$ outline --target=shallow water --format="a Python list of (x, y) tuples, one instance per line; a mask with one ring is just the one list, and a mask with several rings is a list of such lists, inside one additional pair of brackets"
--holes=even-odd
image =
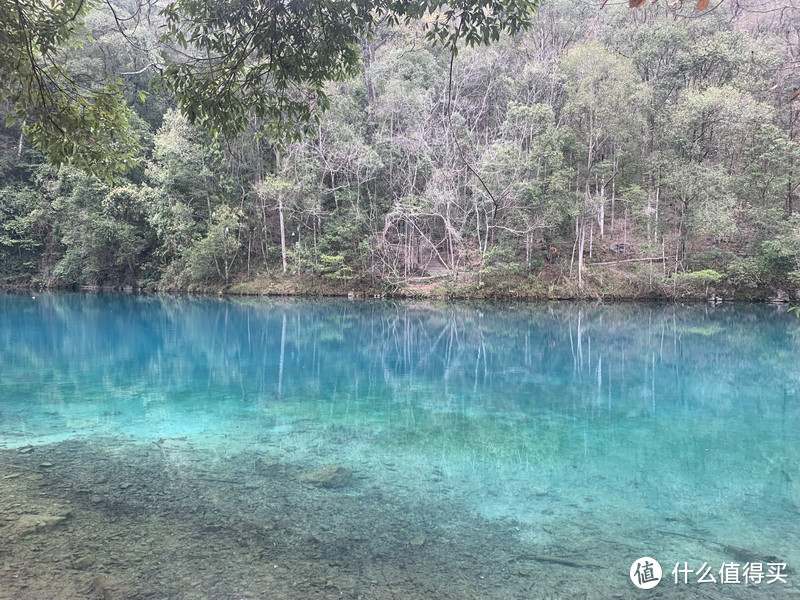
[[(391, 303), (387, 302), (209, 299), (91, 294), (5, 294), (0, 303), (0, 598), (330, 598), (395, 599), (636, 598), (653, 593), (664, 598), (777, 598), (800, 597), (800, 321), (776, 306)], [(638, 591), (628, 575), (633, 561), (648, 556), (660, 561), (665, 577), (653, 592)], [(705, 562), (717, 583), (698, 583)], [(755, 565), (762, 565), (765, 577), (756, 584)], [(674, 577), (675, 564), (692, 571)], [(770, 570), (786, 579), (768, 583)]]

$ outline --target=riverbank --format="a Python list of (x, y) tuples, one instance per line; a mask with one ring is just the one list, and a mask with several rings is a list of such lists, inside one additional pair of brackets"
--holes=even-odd
[(580, 283), (564, 269), (546, 267), (536, 274), (524, 276), (500, 276), (473, 271), (461, 273), (455, 278), (449, 274), (408, 278), (400, 281), (370, 280), (366, 279), (332, 280), (312, 274), (262, 274), (227, 285), (192, 284), (183, 288), (173, 287), (118, 285), (77, 286), (66, 288), (33, 281), (17, 281), (0, 285), (0, 289), (76, 289), (92, 291), (196, 293), (217, 295), (382, 298), (410, 299), (547, 301), (553, 300), (652, 301), (762, 302), (790, 303), (800, 301), (800, 289), (788, 282), (738, 285), (711, 270), (666, 275), (660, 267), (625, 264), (623, 260), (619, 265), (586, 268)]

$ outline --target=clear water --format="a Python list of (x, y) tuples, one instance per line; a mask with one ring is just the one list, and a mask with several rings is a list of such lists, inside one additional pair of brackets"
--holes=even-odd
[[(333, 598), (392, 599), (637, 598), (651, 593), (664, 598), (779, 598), (800, 596), (800, 322), (779, 306), (398, 303), (320, 300), (254, 300), (82, 294), (5, 294), (0, 303), (0, 598)], [(721, 583), (722, 564), (783, 564), (784, 582)], [(651, 592), (636, 590), (628, 574), (633, 561), (647, 555), (660, 561), (665, 579)], [(699, 572), (673, 579), (677, 563), (697, 572), (705, 562), (718, 582), (698, 583)]]

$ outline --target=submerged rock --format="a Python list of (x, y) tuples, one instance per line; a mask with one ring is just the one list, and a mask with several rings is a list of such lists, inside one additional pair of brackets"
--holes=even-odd
[(94, 564), (95, 560), (93, 556), (89, 555), (84, 555), (73, 560), (72, 565), (74, 569), (84, 570), (90, 567)]
[(135, 590), (129, 585), (117, 577), (110, 575), (100, 575), (94, 581), (92, 587), (92, 593), (97, 597), (107, 600), (126, 600), (132, 597), (136, 594)]
[(320, 487), (329, 488), (339, 488), (347, 486), (351, 482), (353, 474), (351, 470), (339, 465), (326, 465), (322, 467), (305, 472), (299, 477), (302, 482)]
[(283, 467), (282, 463), (273, 459), (261, 457), (255, 461), (255, 469), (258, 473), (267, 474), (274, 474), (280, 472)]
[(65, 521), (67, 515), (35, 514), (24, 514), (19, 517), (13, 527), (13, 531), (18, 535), (23, 536), (31, 533), (50, 530)]

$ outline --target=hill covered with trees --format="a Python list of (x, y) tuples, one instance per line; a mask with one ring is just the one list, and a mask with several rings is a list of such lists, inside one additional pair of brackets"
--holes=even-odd
[[(459, 47), (455, 58), (446, 45), (431, 45), (422, 27), (430, 15), (406, 22), (380, 21), (356, 48), (362, 69), (340, 73), (313, 102), (328, 108), (297, 136), (275, 130), (270, 115), (241, 109), (229, 130), (197, 117), (181, 98), (182, 87), (152, 84), (160, 76), (152, 55), (169, 15), (143, 15), (122, 5), (103, 5), (86, 14), (77, 42), (54, 53), (81, 86), (98, 88), (112, 76), (125, 100), (125, 119), (106, 132), (125, 173), (95, 170), (85, 161), (55, 168), (23, 133), (24, 119), (12, 118), (0, 134), (0, 274), (7, 285), (130, 287), (167, 290), (220, 290), (255, 293), (382, 293), (460, 297), (722, 297), (726, 299), (794, 297), (800, 287), (800, 225), (796, 195), (800, 183), (799, 104), (791, 101), (800, 81), (800, 13), (760, 2), (757, 9), (724, 3), (710, 12), (659, 3), (638, 9), (572, 0), (552, 0), (541, 5), (530, 29), (515, 37), (505, 36), (491, 46)], [(304, 124), (302, 91), (289, 90), (287, 124)], [(2, 107), (8, 118), (17, 115), (10, 101)], [(214, 95), (206, 95), (206, 109), (213, 113)], [(66, 135), (55, 149), (63, 152), (71, 139)]]

